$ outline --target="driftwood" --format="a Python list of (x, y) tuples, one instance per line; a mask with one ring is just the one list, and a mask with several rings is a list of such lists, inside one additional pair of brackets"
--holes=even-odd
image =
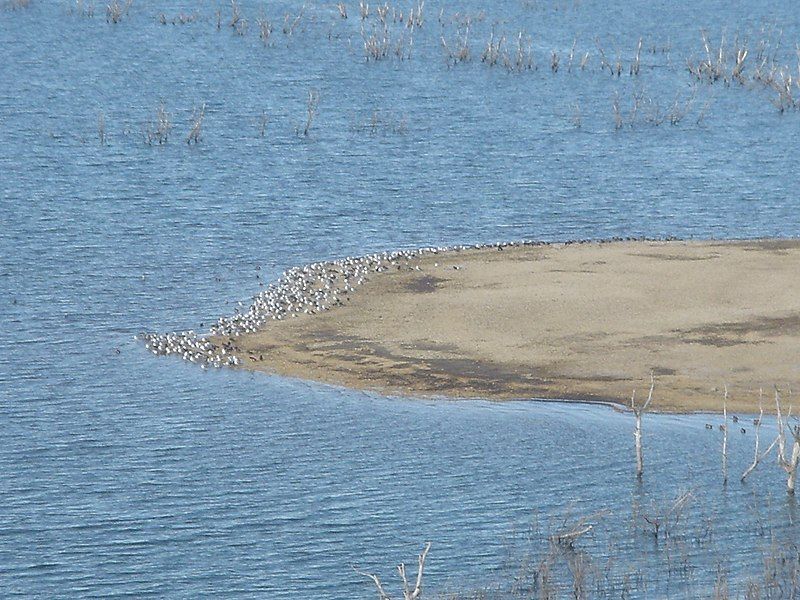
[[(429, 541), (418, 558), (418, 569), (415, 584), (412, 590), (406, 575), (405, 564), (401, 563), (397, 568), (403, 583), (403, 600), (417, 600), (421, 597), (424, 566), (426, 558), (431, 546)], [(391, 600), (391, 598), (384, 589), (380, 580), (377, 575), (361, 571), (354, 566), (355, 572), (372, 580), (376, 587), (379, 595), (380, 600)]]

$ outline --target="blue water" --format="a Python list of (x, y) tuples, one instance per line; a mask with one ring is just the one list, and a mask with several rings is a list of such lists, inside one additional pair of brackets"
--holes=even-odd
[[(632, 417), (601, 407), (529, 403), (440, 402), (381, 397), (262, 375), (201, 371), (191, 364), (151, 357), (132, 337), (140, 331), (201, 329), (290, 265), (399, 247), (520, 239), (565, 239), (639, 235), (719, 238), (798, 235), (796, 180), (800, 113), (776, 111), (763, 87), (701, 83), (690, 115), (675, 126), (638, 119), (616, 132), (611, 103), (617, 91), (627, 119), (635, 92), (664, 109), (693, 93), (685, 59), (703, 52), (699, 29), (763, 40), (762, 27), (783, 30), (776, 60), (795, 69), (800, 14), (791, 3), (601, 3), (583, 2), (428, 3), (410, 60), (365, 61), (356, 3), (344, 21), (332, 4), (309, 4), (291, 37), (282, 33), (285, 12), (299, 13), (300, 3), (240, 3), (250, 28), (240, 37), (227, 25), (228, 3), (136, 1), (118, 25), (107, 24), (101, 3), (89, 18), (71, 2), (32, 1), (27, 9), (0, 9), (0, 481), (0, 596), (375, 597), (368, 581), (352, 572), (354, 562), (393, 581), (393, 567), (432, 541), (426, 589), (462, 591), (508, 579), (505, 568), (541, 542), (521, 543), (522, 531), (544, 537), (565, 514), (612, 510), (588, 545), (599, 562), (614, 554), (616, 579), (643, 569), (652, 582), (632, 592), (639, 597), (707, 595), (723, 564), (738, 592), (759, 571), (762, 548), (797, 540), (796, 505), (783, 493), (783, 474), (770, 461), (744, 487), (737, 482), (752, 453), (752, 432), (731, 439), (732, 483), (723, 490), (719, 473), (720, 435), (703, 427), (719, 417), (650, 415), (646, 420), (647, 478), (640, 488), (632, 475)], [(667, 502), (689, 488), (695, 492), (685, 527), (687, 540), (714, 521), (712, 541), (686, 542), (695, 570), (671, 579), (631, 507)], [(492, 25), (512, 38), (522, 28), (530, 35), (538, 69), (515, 74), (479, 61)], [(610, 57), (630, 62), (639, 36), (659, 50), (643, 53), (640, 77), (612, 77), (600, 69), (595, 34)], [(448, 67), (439, 38), (454, 41), (465, 13), (471, 14), (471, 62)], [(174, 126), (167, 145), (146, 145), (142, 131), (163, 102)], [(186, 146), (192, 111), (206, 103), (201, 144)], [(308, 136), (302, 135), (309, 89), (319, 91), (319, 109)], [(563, 67), (575, 36), (578, 54), (593, 54), (585, 71)], [(259, 39), (256, 21), (261, 7), (275, 26), (268, 47)], [(160, 25), (182, 11), (199, 15), (193, 24)], [(558, 74), (548, 68), (553, 49), (562, 55)], [(105, 121), (105, 144), (99, 143), (99, 114)], [(264, 137), (259, 133), (262, 112), (269, 117)]]

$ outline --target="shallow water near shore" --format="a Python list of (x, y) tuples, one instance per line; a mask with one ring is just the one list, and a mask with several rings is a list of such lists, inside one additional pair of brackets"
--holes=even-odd
[[(524, 402), (501, 404), (390, 398), (231, 370), (204, 372), (189, 363), (152, 357), (132, 336), (142, 331), (202, 330), (294, 264), (386, 249), (516, 239), (556, 240), (636, 235), (723, 238), (797, 236), (796, 166), (800, 113), (779, 114), (760, 90), (700, 86), (693, 114), (675, 126), (638, 124), (615, 131), (610, 98), (635, 89), (628, 75), (611, 80), (593, 58), (586, 73), (551, 73), (544, 59), (554, 47), (566, 55), (576, 34), (584, 51), (593, 51), (596, 26), (630, 58), (639, 36), (673, 51), (645, 57), (641, 82), (664, 107), (691, 88), (682, 61), (702, 49), (698, 29), (757, 32), (765, 23), (783, 28), (782, 58), (792, 60), (800, 13), (777, 1), (739, 9), (708, 0), (686, 9), (625, 2), (625, 10), (588, 3), (510, 3), (496, 9), (471, 2), (446, 7), (445, 15), (485, 8), (489, 16), (476, 29), (473, 53), (478, 56), (494, 19), (534, 34), (539, 70), (517, 74), (487, 67), (478, 59), (448, 69), (439, 46), (439, 3), (426, 4), (427, 20), (410, 61), (364, 62), (354, 3), (345, 22), (331, 5), (308, 5), (303, 25), (290, 37), (280, 32), (285, 11), (299, 12), (300, 4), (278, 3), (265, 8), (275, 25), (271, 47), (264, 47), (254, 26), (260, 4), (240, 2), (252, 28), (243, 37), (215, 24), (216, 4), (136, 2), (120, 24), (107, 24), (99, 6), (92, 18), (68, 12), (66, 3), (31, 2), (29, 9), (0, 11), (0, 290), (0, 473), (0, 596), (375, 597), (368, 581), (352, 572), (352, 563), (394, 582), (393, 565), (413, 562), (424, 541), (432, 541), (426, 592), (463, 591), (508, 580), (513, 566), (568, 514), (611, 510), (585, 545), (599, 565), (614, 556), (610, 578), (620, 591), (627, 575), (633, 597), (708, 596), (722, 568), (739, 593), (772, 543), (796, 550), (798, 507), (784, 492), (785, 478), (770, 460), (743, 486), (737, 480), (752, 456), (752, 422), (731, 432), (731, 483), (721, 487), (720, 450), (719, 417), (648, 415), (645, 421), (646, 478), (639, 486), (633, 473), (631, 416), (606, 407)], [(634, 512), (668, 502), (687, 489), (694, 493), (682, 526), (688, 570), (670, 572)], [(163, 100), (176, 126), (167, 145), (146, 145), (140, 131)], [(320, 91), (319, 112), (308, 137), (300, 135), (309, 88)], [(202, 142), (187, 148), (192, 108), (207, 104)], [(201, 16), (187, 25), (160, 25), (157, 15), (184, 10)], [(104, 113), (106, 144), (98, 142), (98, 114)], [(581, 128), (572, 123), (575, 101), (583, 107)], [(377, 110), (390, 125), (365, 126)], [(262, 110), (270, 116), (264, 137), (258, 130)], [(713, 96), (708, 113), (699, 124), (697, 112)]]

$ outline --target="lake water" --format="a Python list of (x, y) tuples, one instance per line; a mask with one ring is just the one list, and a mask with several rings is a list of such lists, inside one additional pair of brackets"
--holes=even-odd
[[(720, 482), (720, 433), (704, 428), (719, 416), (648, 416), (645, 421), (646, 478), (638, 486), (632, 471), (632, 417), (605, 407), (533, 403), (453, 402), (391, 398), (230, 370), (204, 372), (189, 363), (152, 357), (132, 336), (142, 331), (201, 329), (290, 265), (393, 248), (517, 239), (566, 239), (623, 236), (735, 237), (798, 236), (797, 183), (800, 113), (775, 109), (777, 94), (754, 81), (694, 85), (685, 63), (704, 56), (701, 27), (718, 47), (723, 31), (730, 52), (735, 36), (796, 75), (800, 13), (791, 2), (735, 3), (707, 0), (678, 7), (666, 2), (425, 2), (423, 23), (408, 46), (405, 25), (388, 19), (391, 42), (411, 57), (366, 61), (357, 3), (348, 1), (346, 21), (332, 3), (308, 3), (290, 35), (301, 3), (241, 1), (240, 36), (232, 27), (229, 3), (135, 1), (118, 24), (107, 23), (104, 5), (34, 0), (26, 7), (0, 1), (0, 316), (0, 596), (375, 598), (370, 582), (352, 571), (353, 563), (395, 584), (394, 564), (414, 561), (425, 541), (433, 542), (425, 584), (431, 592), (462, 591), (506, 582), (521, 557), (543, 551), (545, 537), (567, 516), (610, 510), (584, 545), (607, 578), (608, 597), (705, 597), (723, 573), (732, 591), (743, 596), (747, 577), (760, 577), (772, 545), (797, 559), (797, 505), (785, 495), (783, 473), (769, 461), (743, 486), (737, 478), (752, 456), (752, 433), (731, 432), (731, 484)], [(670, 555), (647, 535), (637, 511), (668, 503), (686, 489), (694, 492)], [(512, 40), (524, 29), (537, 67), (517, 72), (479, 59), (493, 29)], [(166, 145), (144, 143), (162, 101), (172, 126)], [(466, 35), (471, 60), (448, 65), (441, 37), (452, 51)], [(200, 144), (187, 146), (193, 111), (206, 104)], [(304, 135), (309, 90), (318, 91), (319, 105), (308, 135)], [(619, 78), (602, 67), (598, 47), (625, 66)], [(628, 75), (640, 35), (644, 39), (639, 76)], [(267, 45), (259, 36), (260, 13), (274, 25)], [(373, 5), (363, 35), (382, 31)], [(687, 114), (672, 126), (676, 98)], [(197, 16), (187, 24), (170, 24), (180, 14)], [(615, 127), (615, 93), (624, 125)], [(577, 36), (572, 68), (567, 56)]]

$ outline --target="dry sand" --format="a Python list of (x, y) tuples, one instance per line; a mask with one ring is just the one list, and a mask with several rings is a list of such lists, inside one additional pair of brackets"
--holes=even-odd
[(235, 339), (246, 368), (364, 389), (415, 396), (476, 397), (492, 399), (537, 398), (628, 403), (634, 387), (638, 396), (646, 394), (651, 370), (657, 379), (652, 408), (662, 411), (721, 410), (723, 386), (728, 386), (732, 411), (756, 410), (759, 388), (765, 388), (766, 407), (771, 410), (773, 387), (797, 386), (800, 376), (800, 239), (730, 242), (633, 242), (576, 244), (455, 251), (413, 259), (398, 269), (372, 275), (342, 306), (320, 314), (276, 321), (260, 332)]

